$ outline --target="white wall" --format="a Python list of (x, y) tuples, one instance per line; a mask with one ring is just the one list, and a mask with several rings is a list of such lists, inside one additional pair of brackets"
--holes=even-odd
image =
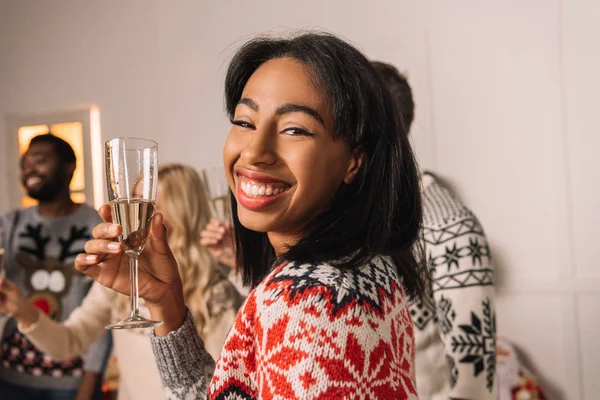
[[(600, 367), (600, 350), (597, 339), (600, 328), (600, 273), (592, 239), (600, 220), (595, 208), (600, 199), (600, 167), (596, 153), (600, 145), (598, 112), (600, 85), (600, 6), (591, 0), (539, 0), (488, 2), (472, 0), (378, 1), (306, 0), (302, 2), (228, 0), (214, 1), (105, 0), (101, 2), (8, 0), (0, 2), (0, 114), (59, 110), (89, 103), (99, 104), (104, 139), (122, 135), (146, 136), (160, 141), (162, 161), (183, 161), (199, 168), (220, 163), (220, 149), (229, 127), (223, 111), (222, 81), (228, 58), (244, 39), (260, 32), (293, 28), (324, 28), (348, 38), (371, 57), (395, 63), (408, 74), (415, 92), (417, 114), (413, 135), (422, 166), (441, 172), (480, 218), (488, 234), (498, 270), (498, 331), (516, 342), (553, 399), (595, 399), (600, 390), (596, 372)], [(0, 212), (3, 204), (2, 189), (6, 183), (0, 178)]]

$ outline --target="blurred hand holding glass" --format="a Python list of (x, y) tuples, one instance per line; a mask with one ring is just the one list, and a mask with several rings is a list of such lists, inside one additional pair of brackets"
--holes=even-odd
[[(221, 167), (215, 167), (206, 169), (202, 171), (205, 189), (207, 193), (211, 215), (219, 220), (224, 226), (226, 222), (231, 223), (230, 190), (224, 169)], [(232, 246), (233, 246), (233, 242), (230, 246), (228, 245), (223, 248), (224, 256), (228, 258), (233, 257), (234, 253)]]
[(163, 322), (147, 320), (139, 314), (138, 265), (138, 259), (144, 248), (150, 232), (150, 228), (156, 200), (158, 163), (157, 143), (150, 140), (134, 138), (116, 138), (106, 142), (105, 149), (106, 174), (109, 203), (111, 207), (113, 222), (122, 226), (122, 234), (118, 237), (125, 253), (129, 258), (131, 284), (130, 289), (130, 301), (131, 309), (129, 317), (122, 321), (108, 325), (106, 329), (122, 329), (155, 327)]

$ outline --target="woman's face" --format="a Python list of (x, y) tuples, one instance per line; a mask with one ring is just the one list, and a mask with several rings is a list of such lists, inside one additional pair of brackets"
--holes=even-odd
[(230, 186), (237, 200), (239, 220), (246, 228), (261, 232), (277, 233), (297, 238), (309, 221), (324, 210), (343, 181), (348, 183), (353, 178), (360, 163), (343, 140), (334, 141), (332, 137), (332, 122), (326, 98), (323, 92), (315, 86), (306, 68), (292, 58), (282, 58), (268, 61), (260, 66), (247, 82), (236, 108), (231, 129), (224, 150), (224, 163)]

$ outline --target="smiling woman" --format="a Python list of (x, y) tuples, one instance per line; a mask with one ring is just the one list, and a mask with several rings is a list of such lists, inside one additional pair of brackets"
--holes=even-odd
[[(307, 224), (317, 215), (323, 212), (342, 183), (350, 184), (360, 167), (364, 152), (360, 151), (352, 152), (346, 141), (334, 139), (331, 130), (333, 126), (324, 93), (306, 79), (309, 70), (294, 58), (284, 57), (265, 62), (249, 79), (233, 113), (232, 120), (233, 125), (224, 150), (224, 161), (231, 186), (235, 188), (235, 193), (240, 207), (236, 207), (239, 224), (254, 232), (268, 232), (268, 239), (277, 255), (282, 257), (301, 236)], [(273, 260), (260, 259), (259, 266), (269, 265)], [(242, 265), (252, 265), (254, 260), (240, 260)], [(277, 194), (267, 195), (269, 188)], [(244, 235), (239, 237), (243, 249)], [(256, 275), (257, 281), (262, 278), (259, 271)]]
[[(165, 322), (154, 330), (153, 347), (168, 398), (280, 398), (301, 399), (324, 398), (417, 398), (414, 382), (414, 336), (406, 297), (423, 294), (422, 272), (413, 252), (420, 225), (421, 208), (417, 168), (407, 136), (399, 133), (403, 128), (393, 102), (368, 60), (350, 45), (330, 34), (304, 34), (291, 39), (256, 39), (243, 46), (233, 58), (226, 77), (225, 92), (227, 109), (232, 125), (222, 156), (231, 191), (238, 266), (246, 283), (254, 287), (243, 306), (225, 344), (216, 367), (193, 329), (193, 320), (183, 304), (180, 282), (167, 244), (160, 214), (155, 216), (140, 275), (140, 293), (154, 317)], [(127, 294), (127, 267), (121, 250), (109, 251), (107, 246), (116, 236), (120, 228), (112, 226), (106, 206), (100, 211), (106, 222), (94, 230), (95, 239), (86, 244), (87, 255), (78, 257), (77, 268), (107, 286)]]
[[(245, 284), (256, 286), (277, 258), (306, 262), (327, 261), (354, 268), (380, 252), (395, 257), (409, 294), (417, 294), (423, 288), (420, 271), (408, 250), (420, 221), (421, 209), (415, 160), (408, 141), (396, 138), (402, 127), (396, 110), (388, 106), (389, 94), (381, 88), (378, 75), (373, 77), (371, 67), (362, 65), (364, 56), (354, 50), (341, 64), (335, 41), (321, 40), (311, 47), (298, 38), (294, 40), (255, 40), (245, 45), (231, 63), (226, 80), (226, 105), (233, 125), (224, 150), (224, 161), (236, 201), (232, 201), (238, 252), (238, 265), (242, 265)], [(279, 182), (278, 193), (271, 197), (267, 191), (273, 182)]]

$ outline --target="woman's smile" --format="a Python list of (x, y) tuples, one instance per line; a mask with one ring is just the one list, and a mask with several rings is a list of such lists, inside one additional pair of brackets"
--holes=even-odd
[(267, 207), (276, 202), (288, 194), (292, 185), (265, 173), (250, 170), (243, 168), (236, 168), (235, 173), (236, 174), (237, 198), (240, 205), (250, 210), (256, 211)]

